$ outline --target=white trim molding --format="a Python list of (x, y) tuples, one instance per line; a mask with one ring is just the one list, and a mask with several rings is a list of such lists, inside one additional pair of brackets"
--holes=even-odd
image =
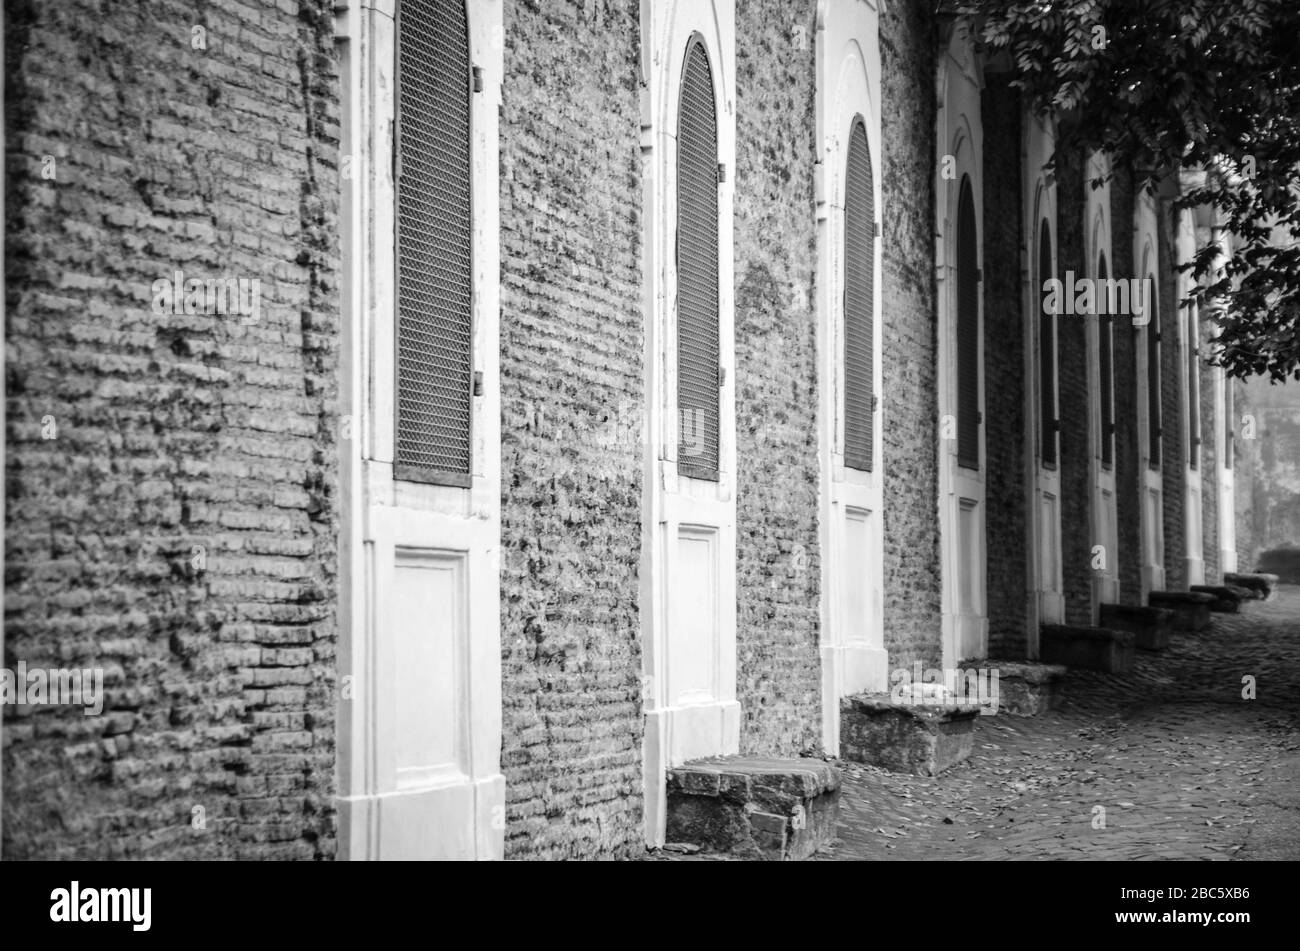
[[(1026, 240), (1022, 248), (1022, 281), (1024, 289), (1025, 405), (1026, 524), (1028, 589), (1026, 638), (1028, 658), (1038, 658), (1041, 624), (1064, 621), (1060, 511), (1060, 466), (1059, 435), (1052, 435), (1056, 443), (1056, 466), (1048, 468), (1040, 463), (1042, 457), (1038, 343), (1044, 276), (1039, 274), (1040, 224), (1045, 220), (1050, 228), (1052, 276), (1058, 276), (1059, 238), (1055, 179), (1044, 168), (1055, 150), (1055, 126), (1026, 110), (1022, 114), (1022, 161), (1025, 217), (1021, 231)], [(1059, 419), (1059, 344), (1054, 340), (1055, 365), (1053, 404)]]
[(338, 766), (340, 859), (491, 859), (503, 853), (505, 783), (499, 766), (502, 732), (500, 644), (500, 471), (498, 118), (502, 76), (502, 0), (475, 0), (467, 4), (471, 63), (481, 70), (483, 85), (471, 100), (471, 163), (473, 210), (473, 365), (484, 385), (472, 408), (473, 451), (471, 488), (415, 483), (394, 479), (396, 283), (396, 184), (393, 171), (396, 70), (395, 0), (336, 2), (336, 35), (341, 54), (343, 191), (342, 208), (341, 484)]
[[(1203, 456), (1200, 445), (1203, 424), (1198, 404), (1195, 415), (1198, 425), (1194, 431), (1192, 425), (1192, 400), (1199, 402), (1199, 365), (1195, 375), (1191, 370), (1192, 351), (1197, 349), (1199, 341), (1191, 337), (1192, 333), (1199, 334), (1199, 308), (1194, 304), (1188, 305), (1182, 303), (1192, 294), (1194, 281), (1190, 271), (1176, 271), (1177, 300), (1176, 305), (1178, 339), (1181, 417), (1180, 424), (1184, 432), (1183, 457), (1179, 462), (1183, 474), (1184, 512), (1184, 577), (1188, 586), (1204, 583), (1202, 476)], [(1176, 216), (1176, 265), (1190, 264), (1194, 259), (1196, 248), (1195, 214), (1190, 210), (1182, 210)]]
[(936, 274), (938, 325), (938, 393), (940, 424), (937, 443), (939, 478), (939, 517), (942, 565), (943, 664), (947, 669), (968, 658), (984, 659), (988, 646), (986, 506), (985, 476), (987, 469), (983, 415), (986, 394), (983, 283), (979, 295), (978, 468), (973, 470), (959, 466), (956, 422), (959, 416), (957, 327), (958, 307), (959, 203), (963, 181), (969, 178), (975, 213), (977, 268), (983, 270), (983, 134), (981, 112), (982, 69), (977, 57), (971, 23), (963, 18), (953, 23), (949, 41), (938, 67), (938, 100), (936, 146)]
[[(1100, 262), (1104, 256), (1108, 279), (1116, 279), (1117, 270), (1112, 247), (1111, 196), (1111, 160), (1103, 153), (1093, 152), (1086, 161), (1084, 178), (1085, 250), (1084, 275), (1094, 281), (1094, 312), (1081, 316), (1085, 322), (1086, 352), (1086, 372), (1088, 399), (1090, 514), (1090, 549), (1102, 545), (1105, 568), (1091, 570), (1091, 613), (1093, 624), (1098, 621), (1100, 604), (1120, 601), (1117, 473), (1118, 439), (1103, 432), (1103, 400), (1110, 400), (1111, 422), (1116, 422), (1114, 342), (1117, 322), (1125, 315), (1111, 315), (1110, 393), (1102, 393), (1101, 363), (1103, 291), (1100, 283)], [(1112, 453), (1109, 468), (1103, 462), (1104, 441), (1111, 438)]]
[[(1139, 326), (1135, 358), (1138, 385), (1137, 416), (1140, 475), (1138, 481), (1141, 542), (1141, 600), (1145, 605), (1149, 591), (1165, 589), (1163, 491), (1163, 467), (1166, 463), (1162, 440), (1157, 465), (1152, 466), (1153, 454), (1149, 389), (1153, 371), (1158, 382), (1163, 368), (1150, 366), (1150, 335), (1158, 332), (1167, 333), (1160, 311), (1158, 240), (1156, 200), (1153, 193), (1144, 189), (1137, 194), (1134, 205), (1134, 274), (1140, 282), (1152, 277), (1146, 288), (1147, 319)], [(1157, 354), (1163, 353), (1164, 339), (1156, 339)], [(1163, 394), (1157, 390), (1157, 403), (1163, 408)], [(1163, 409), (1157, 425), (1163, 426)]]
[[(819, 537), (821, 548), (821, 640), (824, 749), (838, 753), (840, 700), (854, 692), (885, 690), (889, 672), (883, 625), (883, 484), (885, 473), (882, 432), (886, 421), (883, 407), (873, 411), (872, 472), (846, 468), (844, 454), (844, 351), (845, 185), (851, 129), (860, 116), (865, 128), (870, 153), (875, 222), (882, 222), (879, 15), (875, 4), (858, 0), (819, 0), (816, 27), (816, 111), (817, 321), (818, 351)], [(883, 337), (881, 241), (874, 239), (872, 392), (884, 407), (882, 368)]]
[[(640, 602), (643, 658), (645, 835), (648, 845), (661, 846), (666, 829), (666, 770), (694, 758), (739, 752), (740, 705), (736, 697), (736, 595), (734, 279), (732, 214), (735, 172), (735, 13), (733, 0), (641, 0), (641, 145), (643, 201), (646, 238), (643, 246), (646, 408)], [(727, 171), (718, 185), (719, 321), (719, 457), (716, 483), (678, 473), (676, 228), (677, 224), (677, 135), (682, 78), (688, 46), (697, 37), (707, 54), (713, 79), (719, 164)]]

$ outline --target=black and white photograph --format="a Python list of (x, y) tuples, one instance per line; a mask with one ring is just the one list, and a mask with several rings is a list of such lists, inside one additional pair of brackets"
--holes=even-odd
[[(637, 875), (722, 874), (762, 862), (1035, 862), (1017, 890), (1063, 891), (1066, 862), (1090, 863), (1086, 914), (1113, 933), (1249, 935), (1249, 863), (1300, 860), (1300, 5), (1293, 0), (3, 0), (3, 630), (0, 634), (0, 875), (42, 884), (36, 905), (10, 900), (6, 918), (143, 933), (170, 903), (158, 889), (231, 861), (282, 881), (283, 863), (636, 861)], [(907, 869), (930, 901), (975, 871)]]

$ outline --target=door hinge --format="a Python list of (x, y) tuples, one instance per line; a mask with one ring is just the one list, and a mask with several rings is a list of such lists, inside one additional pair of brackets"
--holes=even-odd
[(873, 237), (878, 239), (881, 235), (881, 226), (879, 220), (875, 220), (873, 223)]
[(719, 162), (717, 165), (717, 183), (719, 184), (726, 183), (727, 177), (726, 164)]
[(977, 426), (983, 425), (984, 419), (982, 412), (977, 410), (975, 414), (975, 420)]
[(483, 371), (474, 371), (473, 378), (473, 396), (478, 397), (483, 395)]
[(871, 412), (874, 413), (878, 410), (879, 406), (879, 400), (877, 395), (872, 394), (871, 399)]
[(473, 92), (478, 93), (482, 92), (484, 88), (483, 71), (481, 67), (475, 66), (472, 69), (472, 86)]
[(975, 279), (977, 283), (982, 283), (983, 278), (982, 273), (982, 268), (978, 268), (975, 272)]
[(719, 365), (717, 377), (718, 381), (718, 386), (721, 387), (725, 385), (726, 379), (726, 367)]

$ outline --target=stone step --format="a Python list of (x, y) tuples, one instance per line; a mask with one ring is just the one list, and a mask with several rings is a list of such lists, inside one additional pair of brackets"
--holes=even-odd
[(1135, 635), (1135, 645), (1138, 649), (1154, 651), (1163, 650), (1168, 647), (1171, 633), (1176, 624), (1176, 615), (1168, 609), (1146, 606), (1102, 603), (1100, 607), (1100, 627), (1112, 630), (1129, 631)]
[(1040, 655), (1042, 660), (1071, 667), (1104, 671), (1110, 673), (1123, 673), (1129, 671), (1134, 664), (1136, 636), (1131, 632), (1089, 627), (1078, 627), (1062, 625), (1046, 625), (1041, 628)]
[(896, 700), (888, 695), (858, 694), (841, 700), (840, 751), (842, 759), (874, 765), (892, 771), (924, 776), (934, 776), (969, 757), (973, 750), (973, 730), (981, 709), (977, 704), (943, 700)]
[(1062, 683), (1067, 670), (1063, 665), (1032, 662), (995, 660), (965, 661), (960, 665), (963, 670), (989, 671), (992, 700), (991, 706), (981, 705), (981, 714), (1005, 713), (1023, 717), (1035, 716), (1049, 711), (1058, 705), (1062, 691)]
[(667, 776), (666, 844), (692, 844), (702, 849), (754, 859), (791, 860), (806, 859), (833, 838), (839, 816), (840, 775), (836, 768), (819, 759), (730, 756), (697, 760), (669, 770)]
[(1209, 606), (1211, 611), (1218, 613), (1238, 613), (1242, 597), (1231, 588), (1226, 586), (1193, 585), (1189, 587), (1192, 592), (1209, 594), (1213, 599)]
[(1226, 585), (1240, 587), (1254, 592), (1256, 597), (1263, 599), (1268, 599), (1272, 597), (1278, 583), (1278, 576), (1274, 574), (1262, 573), (1224, 573), (1224, 580)]
[(1184, 630), (1199, 631), (1210, 623), (1211, 606), (1215, 600), (1214, 596), (1203, 592), (1187, 591), (1151, 591), (1148, 596), (1149, 605), (1175, 611), (1177, 629)]

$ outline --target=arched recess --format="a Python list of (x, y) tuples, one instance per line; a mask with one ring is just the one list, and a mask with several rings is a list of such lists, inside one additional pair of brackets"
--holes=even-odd
[(1165, 589), (1164, 497), (1163, 478), (1162, 360), (1163, 336), (1156, 275), (1158, 266), (1156, 205), (1154, 195), (1144, 189), (1138, 194), (1134, 209), (1134, 272), (1140, 281), (1141, 313), (1135, 308), (1134, 321), (1138, 328), (1138, 344), (1135, 350), (1138, 396), (1137, 405), (1138, 421), (1141, 563), (1142, 604), (1151, 590)]
[(1025, 407), (1025, 444), (1033, 450), (1026, 453), (1026, 546), (1032, 554), (1028, 562), (1027, 638), (1029, 657), (1037, 658), (1040, 625), (1064, 621), (1064, 603), (1061, 558), (1061, 532), (1059, 450), (1059, 397), (1057, 381), (1057, 315), (1045, 310), (1046, 281), (1055, 279), (1057, 273), (1056, 234), (1057, 206), (1055, 181), (1045, 168), (1055, 148), (1054, 126), (1025, 111), (1023, 118), (1022, 164), (1025, 189), (1023, 234), (1028, 238), (1024, 305), (1026, 402)]
[(502, 856), (505, 782), (501, 773), (499, 277), (498, 120), (502, 71), (502, 0), (401, 0), (397, 3), (340, 6), (335, 21), (341, 76), (341, 153), (351, 166), (341, 181), (342, 337), (340, 360), (340, 430), (339, 857), (358, 859), (482, 859)]
[(984, 363), (981, 223), (983, 219), (981, 91), (981, 76), (969, 23), (961, 19), (953, 25), (947, 49), (939, 64), (940, 103), (937, 116), (936, 251), (940, 425), (938, 434), (944, 666), (951, 667), (961, 660), (985, 658), (988, 647), (985, 430), (984, 425)]
[[(643, 248), (646, 411), (642, 531), (641, 611), (644, 712), (645, 836), (650, 845), (662, 845), (666, 820), (665, 771), (690, 759), (738, 752), (741, 710), (736, 695), (736, 627), (735, 404), (732, 205), (735, 161), (735, 17), (733, 0), (641, 0), (642, 175), (646, 236)], [(701, 144), (711, 141), (717, 150), (711, 166)], [(716, 263), (701, 269), (701, 248)]]
[(1076, 318), (1086, 320), (1088, 393), (1090, 516), (1091, 532), (1090, 547), (1093, 551), (1092, 600), (1093, 622), (1098, 620), (1100, 604), (1119, 602), (1118, 508), (1115, 464), (1114, 331), (1115, 309), (1129, 306), (1128, 295), (1113, 292), (1110, 285), (1112, 252), (1110, 201), (1111, 162), (1103, 154), (1093, 152), (1087, 163), (1084, 183), (1086, 276), (1092, 283), (1092, 313)]
[(874, 0), (819, 0), (816, 39), (817, 80), (816, 109), (818, 263), (817, 282), (819, 496), (821, 559), (821, 639), (824, 748), (838, 752), (840, 701), (845, 695), (887, 687), (887, 662), (883, 625), (883, 540), (882, 487), (885, 476), (882, 431), (881, 258), (879, 228), (881, 217), (878, 9)]

